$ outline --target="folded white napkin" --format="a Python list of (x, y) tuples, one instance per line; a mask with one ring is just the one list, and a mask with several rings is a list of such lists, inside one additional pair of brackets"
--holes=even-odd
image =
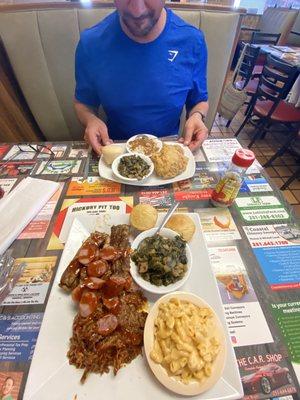
[(0, 230), (0, 255), (4, 252), (19, 235), (28, 224), (39, 212), (47, 202), (58, 189), (59, 187), (59, 183), (45, 180), (27, 177), (20, 182), (19, 185), (6, 196), (0, 200), (1, 229)]

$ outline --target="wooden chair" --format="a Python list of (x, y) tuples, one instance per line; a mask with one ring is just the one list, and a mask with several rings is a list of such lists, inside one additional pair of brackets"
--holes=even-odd
[[(284, 183), (280, 189), (283, 190), (287, 189), (292, 182), (296, 179), (299, 179), (300, 177), (300, 166), (299, 166), (292, 176)], [(300, 163), (300, 160), (299, 161)]]
[(280, 33), (274, 33), (256, 32), (256, 31), (252, 33), (252, 38), (251, 36), (250, 44), (256, 44), (273, 45), (277, 45), (278, 42), (280, 37)]
[[(253, 69), (256, 63), (259, 54), (260, 48), (255, 46), (255, 47), (250, 44), (246, 48), (240, 68), (237, 75), (233, 77), (234, 85), (236, 89), (241, 90), (245, 89), (248, 95), (248, 84), (252, 76)], [(241, 54), (246, 43), (243, 42), (241, 48)], [(226, 126), (229, 127), (231, 123), (231, 120), (228, 120)], [(241, 79), (236, 79), (239, 77)]]
[(265, 9), (263, 14), (259, 20), (258, 26), (255, 28), (248, 27), (246, 26), (242, 26), (242, 30), (248, 32), (253, 32), (276, 34), (280, 34), (279, 43), (277, 43), (281, 45), (285, 45), (288, 36), (291, 30), (295, 23), (298, 13), (298, 9), (293, 9), (278, 7), (269, 7)]
[[(236, 88), (241, 90), (245, 88), (248, 84), (248, 83), (251, 78), (254, 66), (256, 65), (256, 63), (260, 50), (260, 48), (256, 46), (252, 46), (251, 44), (248, 44), (240, 67), (239, 74), (241, 78), (240, 80), (236, 80), (237, 77), (234, 77), (235, 85)], [(242, 43), (242, 50), (246, 44), (247, 43)]]
[[(250, 43), (252, 44), (271, 45), (277, 45), (281, 35), (280, 33), (271, 33), (257, 32), (253, 32), (252, 35)], [(253, 71), (253, 77), (258, 77), (261, 73), (266, 60), (266, 55), (262, 54), (259, 56)]]
[(291, 29), (289, 36), (287, 38), (286, 46), (291, 46), (300, 47), (300, 13), (299, 11), (296, 19)]
[(256, 31), (252, 33), (252, 36), (250, 42), (252, 44), (256, 44), (273, 45), (277, 45), (278, 42), (280, 37), (280, 33), (274, 33), (256, 32)]
[(235, 135), (237, 137), (244, 127), (248, 122), (256, 127), (253, 137), (248, 147), (251, 148), (253, 144), (258, 138), (262, 137), (268, 132), (271, 125), (275, 123), (282, 124), (291, 131), (298, 131), (300, 123), (300, 109), (284, 101), (296, 79), (298, 74), (297, 68), (276, 59), (269, 55), (260, 77), (257, 89), (245, 118)]
[(300, 154), (299, 149), (297, 152), (297, 148), (296, 144), (297, 140), (299, 144), (300, 139), (300, 133), (298, 132), (292, 132), (288, 137), (284, 144), (280, 147), (278, 151), (262, 166), (267, 167), (268, 167), (272, 165), (273, 161), (274, 161), (285, 153), (287, 152), (293, 155), (297, 160), (296, 162), (299, 166), (289, 179), (282, 185), (280, 189), (284, 190), (289, 187), (289, 186), (295, 179), (300, 178)]
[[(297, 9), (293, 9), (278, 7), (269, 7), (264, 10), (263, 14), (259, 20), (258, 24), (255, 28), (243, 25), (241, 29), (244, 33), (251, 32), (258, 33), (262, 35), (256, 35), (251, 37), (252, 43), (256, 43), (260, 44), (262, 42), (255, 42), (252, 40), (258, 40), (263, 37), (264, 41), (263, 44), (274, 44), (285, 45), (288, 36), (294, 24), (299, 13)], [(268, 43), (268, 40), (272, 39), (272, 36), (268, 37), (268, 34), (274, 35), (275, 34), (279, 35), (279, 40), (275, 43)], [(260, 74), (263, 67), (260, 66), (253, 70)], [(261, 62), (259, 64), (261, 65), (265, 62)]]

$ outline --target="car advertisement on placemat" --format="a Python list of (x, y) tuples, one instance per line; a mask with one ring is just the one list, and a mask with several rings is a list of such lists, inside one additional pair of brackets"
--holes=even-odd
[(244, 392), (244, 400), (255, 400), (268, 399), (277, 396), (282, 396), (292, 394), (298, 392), (293, 381), (292, 375), (282, 354), (280, 353), (262, 353), (238, 358), (237, 361), (239, 366)]

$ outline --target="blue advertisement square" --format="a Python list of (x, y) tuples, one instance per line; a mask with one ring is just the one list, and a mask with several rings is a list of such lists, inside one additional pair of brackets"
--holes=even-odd
[(28, 313), (24, 314), (0, 314), (0, 362), (26, 362), (31, 359), (33, 354), (43, 317), (43, 313)]
[(267, 247), (257, 248), (253, 250), (267, 280), (270, 285), (275, 284), (300, 283), (300, 246)]

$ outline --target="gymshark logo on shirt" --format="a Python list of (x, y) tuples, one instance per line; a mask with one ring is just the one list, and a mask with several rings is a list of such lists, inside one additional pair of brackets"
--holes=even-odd
[(177, 56), (179, 52), (176, 50), (169, 50), (168, 52), (170, 57), (167, 59), (172, 62), (173, 62)]

